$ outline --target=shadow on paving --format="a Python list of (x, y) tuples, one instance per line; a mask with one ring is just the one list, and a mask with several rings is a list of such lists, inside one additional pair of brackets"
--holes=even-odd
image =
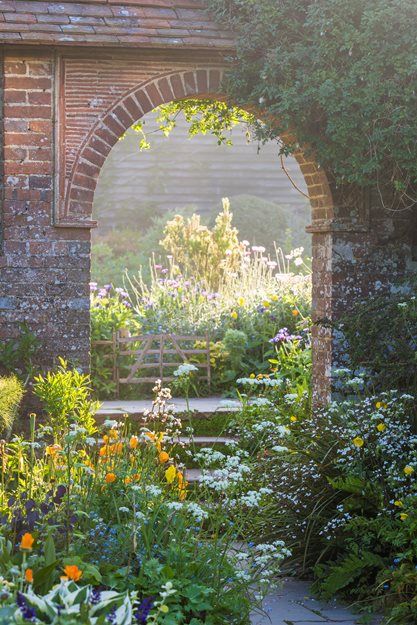
[[(360, 616), (352, 612), (347, 608), (334, 602), (325, 603), (313, 598), (310, 591), (310, 584), (306, 582), (289, 579), (284, 582), (283, 586), (265, 599), (264, 604), (265, 613), (257, 613), (252, 615), (252, 625), (303, 625), (324, 624), (357, 625)], [(378, 625), (381, 621), (380, 617), (375, 617), (371, 625)]]

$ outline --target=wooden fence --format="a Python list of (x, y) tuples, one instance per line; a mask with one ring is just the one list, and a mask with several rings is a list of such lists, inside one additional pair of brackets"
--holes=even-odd
[(158, 378), (165, 382), (174, 380), (173, 372), (181, 365), (190, 362), (200, 370), (198, 378), (203, 381), (207, 381), (209, 388), (211, 383), (210, 350), (209, 336), (187, 335), (178, 335), (169, 333), (157, 334), (150, 334), (131, 336), (122, 331), (118, 331), (113, 334), (112, 340), (99, 340), (91, 342), (93, 347), (106, 347), (105, 357), (111, 359), (113, 363), (113, 377), (116, 387), (116, 398), (120, 396), (120, 384), (143, 384), (152, 383)]

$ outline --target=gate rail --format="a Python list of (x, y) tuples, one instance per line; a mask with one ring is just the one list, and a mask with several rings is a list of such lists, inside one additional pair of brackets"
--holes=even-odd
[[(104, 346), (111, 347), (111, 351), (105, 356), (113, 361), (113, 380), (116, 386), (116, 398), (120, 396), (120, 384), (140, 384), (153, 383), (157, 377), (163, 382), (168, 382), (174, 380), (173, 371), (182, 364), (192, 362), (200, 371), (199, 380), (207, 381), (209, 388), (211, 383), (210, 345), (208, 335), (178, 335), (170, 333), (136, 335), (132, 336), (128, 335), (123, 330), (114, 332), (111, 340), (99, 340), (91, 342), (93, 347)], [(153, 375), (141, 375), (142, 370), (153, 370)], [(205, 348), (196, 348), (195, 344), (199, 342), (203, 343)], [(202, 361), (195, 356), (203, 356)]]

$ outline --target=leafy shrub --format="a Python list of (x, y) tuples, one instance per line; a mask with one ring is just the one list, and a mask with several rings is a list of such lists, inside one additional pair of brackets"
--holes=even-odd
[(9, 373), (14, 373), (20, 377), (26, 384), (34, 372), (33, 359), (39, 348), (40, 343), (36, 337), (29, 329), (26, 323), (20, 325), (20, 333), (18, 337), (3, 342), (0, 351), (0, 372)]
[(4, 436), (5, 432), (10, 431), (18, 412), (19, 406), (24, 394), (23, 386), (16, 376), (10, 376), (8, 377), (0, 377), (0, 434)]
[(91, 434), (96, 430), (94, 415), (98, 408), (100, 403), (91, 401), (90, 397), (91, 389), (91, 383), (90, 376), (82, 373), (75, 369), (69, 369), (68, 364), (64, 359), (59, 358), (60, 365), (56, 371), (37, 376), (34, 381), (34, 392), (42, 401), (46, 412), (47, 422), (51, 428), (55, 443), (63, 434), (68, 433), (70, 426), (76, 426), (84, 429), (86, 433)]
[(415, 293), (415, 284), (399, 286), (394, 292), (367, 300), (357, 306), (348, 317), (344, 317), (335, 327), (341, 331), (346, 364), (352, 370), (365, 373), (368, 384), (378, 391), (395, 388), (417, 394), (417, 361), (416, 357), (417, 337), (417, 301)]
[(203, 287), (212, 291), (216, 291), (225, 273), (234, 271), (238, 266), (241, 254), (241, 246), (238, 239), (238, 230), (231, 225), (233, 216), (230, 210), (230, 202), (224, 198), (222, 212), (217, 216), (212, 230), (202, 224), (200, 216), (196, 213), (186, 220), (180, 214), (166, 224), (161, 245), (173, 258), (178, 272), (186, 278), (196, 278)]

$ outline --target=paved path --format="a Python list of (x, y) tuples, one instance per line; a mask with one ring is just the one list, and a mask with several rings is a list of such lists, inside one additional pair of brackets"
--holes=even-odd
[[(355, 614), (348, 609), (334, 602), (326, 604), (313, 598), (307, 582), (289, 579), (284, 582), (283, 586), (265, 600), (264, 605), (264, 614), (258, 613), (253, 615), (251, 621), (253, 625), (300, 625), (329, 624), (354, 625), (358, 623), (359, 615)], [(374, 625), (380, 622), (379, 618), (375, 616)]]

